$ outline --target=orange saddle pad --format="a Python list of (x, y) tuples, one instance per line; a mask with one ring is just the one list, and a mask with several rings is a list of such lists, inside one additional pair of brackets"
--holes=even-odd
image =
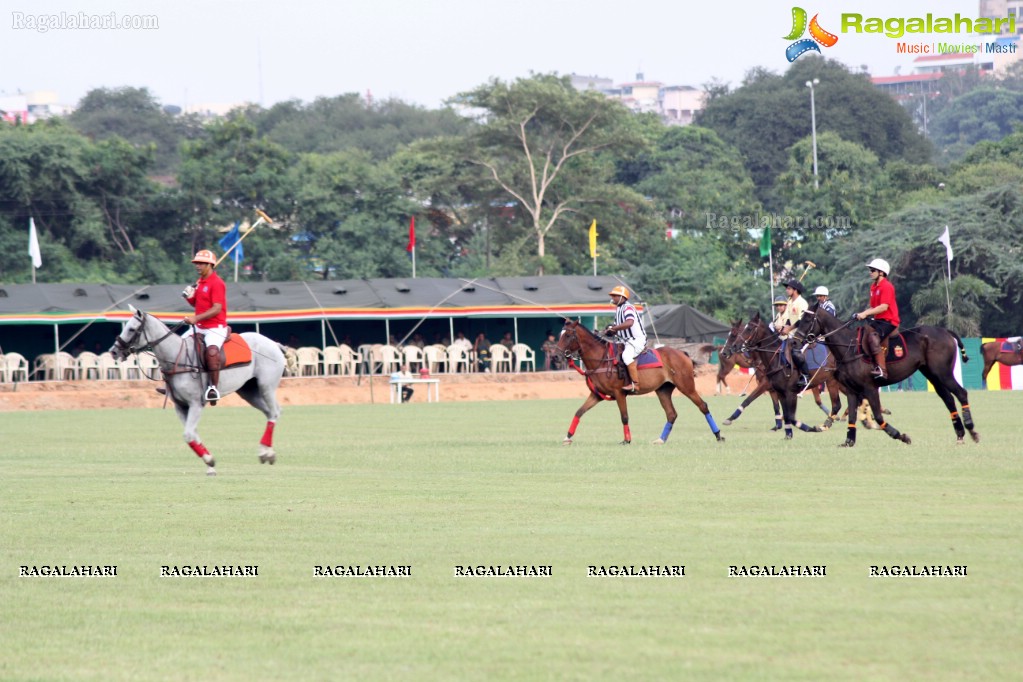
[(249, 364), (252, 360), (252, 351), (245, 339), (239, 334), (232, 333), (226, 342), (223, 347), (224, 359), (223, 368), (239, 365)]

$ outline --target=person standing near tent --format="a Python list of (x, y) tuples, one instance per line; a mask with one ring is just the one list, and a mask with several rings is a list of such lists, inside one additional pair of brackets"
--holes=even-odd
[(646, 333), (641, 323), (637, 310), (629, 301), (629, 291), (625, 286), (617, 285), (609, 293), (612, 303), (616, 306), (615, 317), (615, 323), (606, 327), (604, 331), (607, 336), (615, 335), (625, 346), (622, 355), (622, 361), (626, 366), (631, 380), (622, 389), (627, 392), (637, 392), (639, 379), (638, 374), (637, 358), (645, 348), (647, 341)]
[(185, 317), (183, 322), (191, 327), (182, 336), (186, 338), (198, 333), (202, 335), (206, 344), (206, 363), (209, 379), (204, 399), (213, 406), (220, 398), (218, 387), (221, 364), (221, 349), (226, 341), (228, 331), (227, 324), (227, 312), (226, 285), (215, 271), (217, 259), (210, 250), (200, 250), (192, 260), (199, 277), (195, 286), (188, 286), (182, 294), (195, 309), (194, 314)]
[(861, 320), (872, 317), (868, 322), (869, 331), (866, 340), (866, 346), (875, 359), (874, 378), (887, 379), (886, 363), (881, 344), (898, 326), (900, 322), (894, 287), (889, 280), (890, 266), (888, 262), (878, 258), (867, 264), (871, 280), (869, 307), (853, 315), (854, 319)]

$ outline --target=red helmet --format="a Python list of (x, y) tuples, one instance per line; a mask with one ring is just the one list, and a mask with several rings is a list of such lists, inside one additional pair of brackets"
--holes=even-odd
[(197, 252), (192, 260), (192, 263), (206, 263), (215, 266), (217, 262), (213, 253), (209, 250), (204, 249)]

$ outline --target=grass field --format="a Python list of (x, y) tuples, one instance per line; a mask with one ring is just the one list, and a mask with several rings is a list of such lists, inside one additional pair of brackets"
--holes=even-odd
[[(263, 416), (244, 408), (207, 409), (201, 430), (221, 473), (212, 479), (183, 443), (175, 414), (154, 410), (0, 413), (0, 680), (674, 679), (701, 680), (1006, 680), (1019, 676), (1023, 563), (1020, 441), (1023, 394), (973, 392), (971, 399), (982, 443), (956, 447), (947, 414), (935, 395), (886, 394), (894, 425), (914, 437), (909, 447), (876, 432), (861, 432), (855, 450), (838, 448), (845, 429), (784, 439), (771, 432), (767, 404), (757, 404), (715, 444), (703, 419), (686, 401), (668, 446), (652, 446), (664, 416), (653, 399), (632, 400), (633, 446), (623, 448), (616, 407), (602, 404), (584, 418), (571, 448), (559, 445), (579, 401), (460, 403), (290, 408), (276, 430), (277, 466), (259, 466), (255, 453)], [(870, 565), (967, 565), (968, 577), (869, 578)], [(258, 565), (258, 578), (159, 577), (162, 565)], [(314, 565), (412, 565), (412, 577), (313, 577)], [(117, 577), (18, 577), (21, 565), (117, 565)], [(454, 577), (455, 565), (552, 565), (552, 577)], [(685, 565), (685, 577), (587, 577), (588, 565)], [(728, 577), (729, 565), (826, 565), (826, 577)], [(719, 423), (739, 400), (710, 399)]]

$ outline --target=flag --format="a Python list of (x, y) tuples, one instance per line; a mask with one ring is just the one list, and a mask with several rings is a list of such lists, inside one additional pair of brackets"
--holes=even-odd
[(591, 258), (597, 258), (597, 238), (598, 234), (597, 229), (597, 223), (594, 218), (589, 229), (589, 246)]
[(244, 257), (244, 246), (240, 243), (241, 237), (239, 228), (241, 222), (236, 222), (230, 231), (223, 236), (218, 242), (221, 248), (227, 252), (236, 244), (238, 245), (231, 254), (231, 258), (235, 263), (239, 263)]
[(34, 222), (34, 218), (30, 218), (30, 229), (28, 249), (28, 254), (31, 256), (33, 268), (40, 268), (42, 264), (40, 247), (39, 246), (36, 228)]
[(771, 252), (771, 237), (770, 226), (765, 226), (763, 234), (760, 244), (759, 249), (761, 257), (768, 257)]
[(410, 219), (409, 235), (408, 242), (406, 249), (407, 252), (411, 253), (414, 251), (416, 243), (414, 215)]
[(945, 247), (946, 251), (947, 261), (950, 262), (953, 260), (953, 251), (950, 242), (949, 227), (946, 225), (943, 233), (938, 239)]

